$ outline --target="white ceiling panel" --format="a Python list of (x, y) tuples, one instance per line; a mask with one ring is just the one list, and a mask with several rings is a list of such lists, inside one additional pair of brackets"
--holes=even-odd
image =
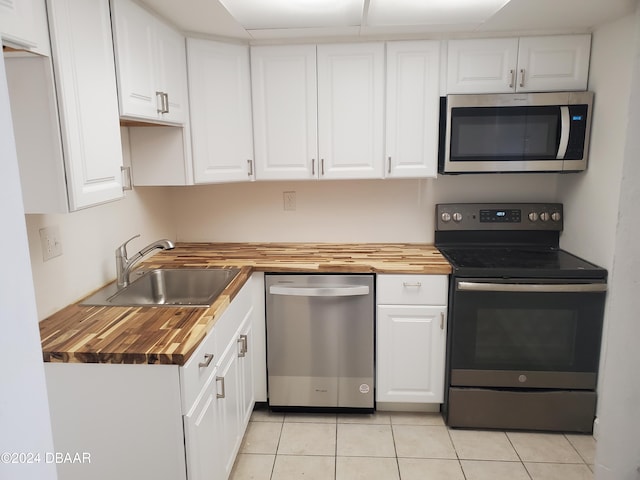
[(360, 25), (365, 0), (221, 0), (221, 2), (238, 22), (247, 30), (264, 29), (312, 28), (323, 27), (343, 27)]
[(371, 26), (441, 25), (476, 24), (484, 22), (506, 5), (510, 0), (370, 0), (366, 21), (366, 25)]
[[(631, 13), (636, 9), (640, 0), (510, 0), (489, 0), (488, 4), (480, 6), (480, 0), (172, 0), (139, 0), (186, 32), (245, 40), (306, 38), (313, 37), (354, 37), (434, 34), (440, 36), (453, 31), (457, 36), (479, 32), (486, 36), (494, 32), (509, 32), (517, 35), (523, 32), (554, 33), (587, 32), (599, 25)], [(454, 9), (454, 2), (463, 2)]]

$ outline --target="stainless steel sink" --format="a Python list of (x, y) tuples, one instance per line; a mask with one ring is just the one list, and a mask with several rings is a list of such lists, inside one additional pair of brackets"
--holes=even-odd
[(83, 301), (80, 305), (137, 306), (191, 306), (208, 307), (233, 279), (240, 269), (193, 269), (185, 268), (183, 269), (155, 269), (133, 274), (131, 283), (118, 291), (115, 282), (108, 285)]

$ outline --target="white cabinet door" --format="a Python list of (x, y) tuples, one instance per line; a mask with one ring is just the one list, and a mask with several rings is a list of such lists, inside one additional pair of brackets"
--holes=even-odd
[(184, 424), (187, 468), (188, 480), (216, 480), (220, 478), (225, 478), (221, 456), (223, 450), (218, 429), (217, 406), (216, 377), (214, 373), (204, 388), (199, 401), (194, 405), (193, 409), (184, 416)]
[(183, 125), (187, 121), (188, 109), (186, 47), (185, 38), (175, 30), (161, 22), (156, 22), (157, 69), (157, 83), (159, 91), (166, 92), (166, 112), (162, 114), (162, 120)]
[(317, 178), (318, 172), (316, 45), (296, 45), (294, 46), (260, 46), (251, 48), (251, 70), (253, 105), (253, 120), (256, 167), (256, 178), (262, 180), (280, 180)]
[(132, 0), (111, 0), (113, 29), (114, 33), (120, 103), (120, 115), (129, 119), (181, 124), (186, 120), (187, 99), (185, 49), (184, 37)]
[(452, 94), (481, 93), (510, 93), (514, 91), (517, 65), (518, 43), (518, 38), (506, 38), (502, 39), (488, 39), (452, 40), (448, 42), (447, 93)]
[(591, 38), (589, 34), (583, 35), (550, 36), (542, 37), (526, 37), (520, 38), (519, 45), (517, 91), (528, 92), (556, 90), (587, 90)]
[(437, 173), (439, 117), (440, 41), (413, 41), (409, 42), (387, 42), (387, 98), (386, 121), (386, 155), (385, 176), (391, 178), (424, 177), (435, 177)]
[(240, 430), (243, 432), (250, 419), (255, 403), (253, 365), (254, 346), (253, 331), (253, 307), (246, 315), (239, 330), (238, 345), (238, 351), (239, 365), (238, 369), (239, 381), (241, 390), (240, 395)]
[(39, 0), (4, 0), (0, 2), (0, 36), (3, 40), (17, 47), (21, 47), (32, 48), (37, 46), (34, 16), (34, 3)]
[(384, 44), (377, 42), (372, 43), (317, 45), (318, 92), (318, 125), (319, 135), (320, 179), (379, 178), (383, 177), (384, 85)]
[(248, 180), (253, 179), (253, 149), (251, 115), (251, 93), (249, 67), (248, 47), (196, 39), (187, 39), (191, 122), (193, 147), (194, 177), (196, 183), (209, 183)]
[(156, 85), (155, 20), (149, 13), (130, 0), (111, 0), (113, 25), (117, 63), (118, 85), (120, 96), (120, 115), (130, 117), (142, 117), (150, 119), (157, 119), (160, 101), (159, 90)]
[(237, 342), (235, 337), (218, 363), (218, 372), (215, 377), (217, 401), (216, 405), (217, 427), (220, 441), (219, 448), (221, 466), (224, 474), (221, 478), (227, 478), (232, 470), (236, 454), (241, 441), (244, 430), (240, 428), (240, 390), (238, 366)]
[(442, 403), (444, 398), (445, 347), (446, 337), (446, 308), (437, 306), (407, 305), (382, 305), (378, 307), (377, 324), (377, 402)]
[(75, 210), (123, 197), (121, 169), (123, 163), (117, 102), (114, 61), (108, 0), (49, 0), (48, 5), (55, 78), (67, 179), (67, 185), (70, 209)]

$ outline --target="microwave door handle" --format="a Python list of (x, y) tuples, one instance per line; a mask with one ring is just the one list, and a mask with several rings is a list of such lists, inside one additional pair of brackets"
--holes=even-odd
[(556, 158), (561, 160), (565, 158), (569, 139), (570, 121), (569, 106), (560, 106), (561, 132), (559, 145), (557, 154)]

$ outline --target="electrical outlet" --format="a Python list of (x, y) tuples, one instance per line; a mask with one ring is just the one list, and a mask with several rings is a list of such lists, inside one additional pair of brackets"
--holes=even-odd
[(287, 211), (295, 211), (296, 209), (296, 192), (294, 191), (289, 191), (287, 192), (283, 192), (283, 198), (284, 210)]
[(40, 229), (39, 231), (43, 255), (43, 260), (46, 261), (52, 258), (62, 255), (62, 246), (60, 238), (59, 226), (53, 226)]

